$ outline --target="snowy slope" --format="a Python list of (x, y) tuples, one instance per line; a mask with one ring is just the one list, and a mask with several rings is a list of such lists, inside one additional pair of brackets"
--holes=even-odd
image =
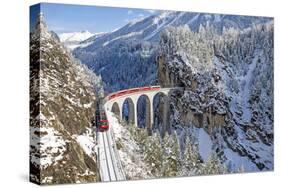
[[(103, 75), (106, 86), (105, 89), (110, 92), (126, 88), (141, 86), (155, 83), (156, 79), (155, 53), (156, 53), (158, 46), (158, 42), (162, 31), (171, 26), (175, 27), (182, 26), (188, 26), (194, 31), (198, 31), (201, 25), (202, 26), (212, 25), (220, 33), (226, 28), (232, 27), (241, 29), (249, 27), (254, 23), (267, 22), (268, 18), (263, 18), (239, 16), (197, 13), (192, 13), (169, 11), (162, 11), (164, 12), (131, 22), (116, 30), (102, 35), (103, 36), (97, 37), (93, 36), (83, 42), (86, 45), (81, 45), (80, 48), (76, 48), (72, 54), (97, 73)], [(124, 71), (128, 67), (133, 67), (132, 70)], [(117, 85), (114, 81), (117, 79), (121, 80)], [(138, 75), (134, 74), (138, 71)], [(113, 72), (112, 67), (115, 67)]]
[(145, 163), (143, 158), (144, 154), (141, 151), (138, 145), (128, 130), (124, 127), (123, 126), (112, 112), (108, 111), (106, 111), (108, 119), (109, 122), (111, 127), (110, 130), (110, 134), (113, 135), (114, 139), (115, 139), (114, 143), (117, 144), (117, 148), (114, 148), (116, 153), (115, 156), (116, 154), (117, 159), (121, 161), (122, 165), (122, 170), (125, 175), (126, 175), (126, 179), (144, 179), (153, 177), (151, 173), (151, 167), (150, 167)]

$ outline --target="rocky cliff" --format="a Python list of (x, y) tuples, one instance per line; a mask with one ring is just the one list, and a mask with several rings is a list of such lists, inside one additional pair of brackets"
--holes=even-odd
[(94, 149), (96, 144), (95, 137), (91, 122), (95, 113), (95, 101), (97, 97), (95, 85), (100, 82), (100, 78), (95, 75), (71, 56), (60, 43), (53, 33), (48, 31), (40, 13), (37, 24), (30, 36), (30, 135), (30, 181), (40, 184), (53, 184), (87, 182), (99, 181), (99, 176), (97, 166), (96, 155)]
[[(203, 27), (199, 28), (199, 32), (195, 33), (186, 27), (170, 27), (162, 34), (160, 42), (161, 48), (157, 58), (158, 76), (160, 85), (164, 87), (173, 87), (178, 86), (184, 89), (172, 93), (171, 106), (171, 120), (172, 126), (188, 132), (188, 129), (204, 129), (210, 139), (210, 150), (215, 151), (216, 155), (220, 158), (221, 163), (229, 167), (230, 171), (234, 170), (243, 166), (246, 171), (269, 170), (273, 170), (273, 23), (253, 25), (250, 29), (243, 30), (231, 28), (224, 30), (221, 35), (216, 34), (211, 26)], [(200, 137), (196, 143), (200, 146)]]

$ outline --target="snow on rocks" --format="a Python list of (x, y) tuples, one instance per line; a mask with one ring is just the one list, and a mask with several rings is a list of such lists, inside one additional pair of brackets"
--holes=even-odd
[[(75, 180), (82, 182), (98, 181), (99, 177), (95, 169), (97, 165), (94, 155), (94, 149), (95, 144), (94, 139), (95, 133), (90, 131), (92, 119), (95, 113), (95, 105), (96, 95), (95, 90), (96, 82), (101, 87), (100, 78), (93, 73), (72, 56), (62, 45), (54, 32), (49, 32), (43, 20), (38, 20), (41, 21), (31, 34), (30, 46), (31, 62), (31, 78), (30, 82), (32, 90), (30, 98), (31, 104), (30, 121), (30, 157), (31, 161), (30, 168), (32, 181), (42, 184), (61, 183), (71, 183)], [(36, 58), (39, 52), (41, 57)], [(39, 34), (44, 29), (43, 35)], [(71, 135), (76, 135), (75, 140)], [(87, 173), (88, 169), (92, 173)]]
[[(160, 83), (170, 83), (183, 86), (185, 91), (176, 95), (172, 100), (176, 109), (173, 117), (180, 118), (172, 121), (176, 124), (180, 123), (188, 127), (190, 123), (205, 129), (212, 139), (213, 143), (213, 151), (218, 153), (222, 162), (231, 163), (231, 169), (236, 169), (242, 166), (248, 171), (269, 170), (273, 169), (273, 65), (273, 24), (270, 22), (266, 24), (254, 25), (250, 29), (244, 30), (232, 28), (224, 31), (222, 35), (212, 33), (212, 28), (208, 27), (199, 29), (199, 32), (194, 32), (187, 28), (176, 27), (167, 29), (164, 33), (160, 41), (161, 46), (160, 51), (160, 56), (158, 64), (164, 67), (163, 76), (159, 78)], [(210, 150), (202, 147), (210, 144), (205, 134), (199, 133), (199, 145), (201, 145), (201, 156), (205, 162), (203, 150)], [(181, 117), (177, 116), (179, 110)], [(217, 130), (218, 135), (213, 136)], [(220, 134), (223, 138), (218, 140)], [(222, 19), (222, 17), (218, 17), (215, 19)], [(195, 115), (184, 115), (190, 113)], [(196, 119), (193, 122), (189, 119)], [(165, 81), (160, 79), (165, 77)]]
[(63, 159), (63, 155), (66, 150), (65, 145), (66, 147), (66, 142), (62, 137), (60, 133), (53, 128), (49, 127), (35, 128), (31, 127), (31, 135), (32, 135), (30, 144), (31, 146), (31, 153), (33, 153), (33, 155), (31, 155), (31, 162), (38, 166), (42, 169), (44, 169), (62, 159)]
[(74, 135), (72, 136), (78, 143), (83, 149), (87, 155), (90, 155), (88, 156), (93, 157), (95, 153), (95, 151), (96, 141), (94, 140), (93, 133), (91, 128), (87, 128), (86, 132), (84, 134), (80, 135)]

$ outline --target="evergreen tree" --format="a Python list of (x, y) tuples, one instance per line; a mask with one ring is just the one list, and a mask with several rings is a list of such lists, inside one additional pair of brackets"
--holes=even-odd
[(183, 176), (187, 176), (201, 174), (202, 162), (201, 164), (200, 156), (198, 150), (198, 148), (191, 142), (189, 138), (187, 138), (185, 149), (184, 153), (183, 151), (182, 164), (181, 171), (178, 173)]
[(228, 171), (226, 167), (227, 166), (225, 166), (221, 164), (219, 159), (216, 153), (211, 153), (208, 160), (204, 165), (204, 168), (202, 168), (202, 174), (207, 174), (205, 175), (214, 174), (223, 174), (228, 173)]
[(162, 169), (162, 173), (164, 177), (169, 177), (176, 176), (180, 168), (180, 150), (178, 141), (175, 133), (174, 133), (170, 135), (166, 135), (163, 139), (162, 143), (163, 147), (163, 158), (162, 160), (163, 164)]
[(161, 145), (160, 136), (160, 135), (155, 133), (155, 134), (152, 135), (147, 137), (146, 141), (144, 144), (144, 159), (152, 168), (152, 174), (156, 177), (162, 177), (161, 173), (163, 156), (163, 149)]

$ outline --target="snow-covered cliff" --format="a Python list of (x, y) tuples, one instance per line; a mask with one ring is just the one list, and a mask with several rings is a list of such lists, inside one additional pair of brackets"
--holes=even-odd
[[(159, 83), (163, 86), (181, 86), (185, 90), (173, 92), (171, 105), (172, 109), (171, 120), (172, 126), (189, 134), (195, 139), (194, 143), (198, 144), (201, 157), (206, 158), (206, 151), (213, 150), (223, 164), (227, 165), (228, 169), (235, 170), (242, 167), (246, 171), (273, 170), (273, 46), (273, 22), (265, 24), (254, 25), (250, 28), (243, 30), (231, 28), (223, 31), (222, 35), (215, 34), (213, 26), (201, 27), (197, 33), (185, 27), (170, 27), (163, 33), (160, 43), (160, 52), (157, 59)], [(202, 135), (202, 128), (206, 134)], [(205, 148), (200, 150), (200, 145)], [(201, 144), (207, 141), (208, 144)]]
[(54, 33), (48, 31), (42, 15), (40, 14), (36, 27), (30, 36), (30, 181), (40, 184), (50, 184), (73, 183), (95, 181), (99, 181), (99, 175), (97, 170), (96, 155), (94, 148), (96, 146), (95, 133), (92, 129), (92, 122), (95, 112), (95, 101), (99, 92), (102, 92), (101, 84), (101, 79), (90, 71), (87, 67), (76, 60), (70, 55), (54, 35)]

